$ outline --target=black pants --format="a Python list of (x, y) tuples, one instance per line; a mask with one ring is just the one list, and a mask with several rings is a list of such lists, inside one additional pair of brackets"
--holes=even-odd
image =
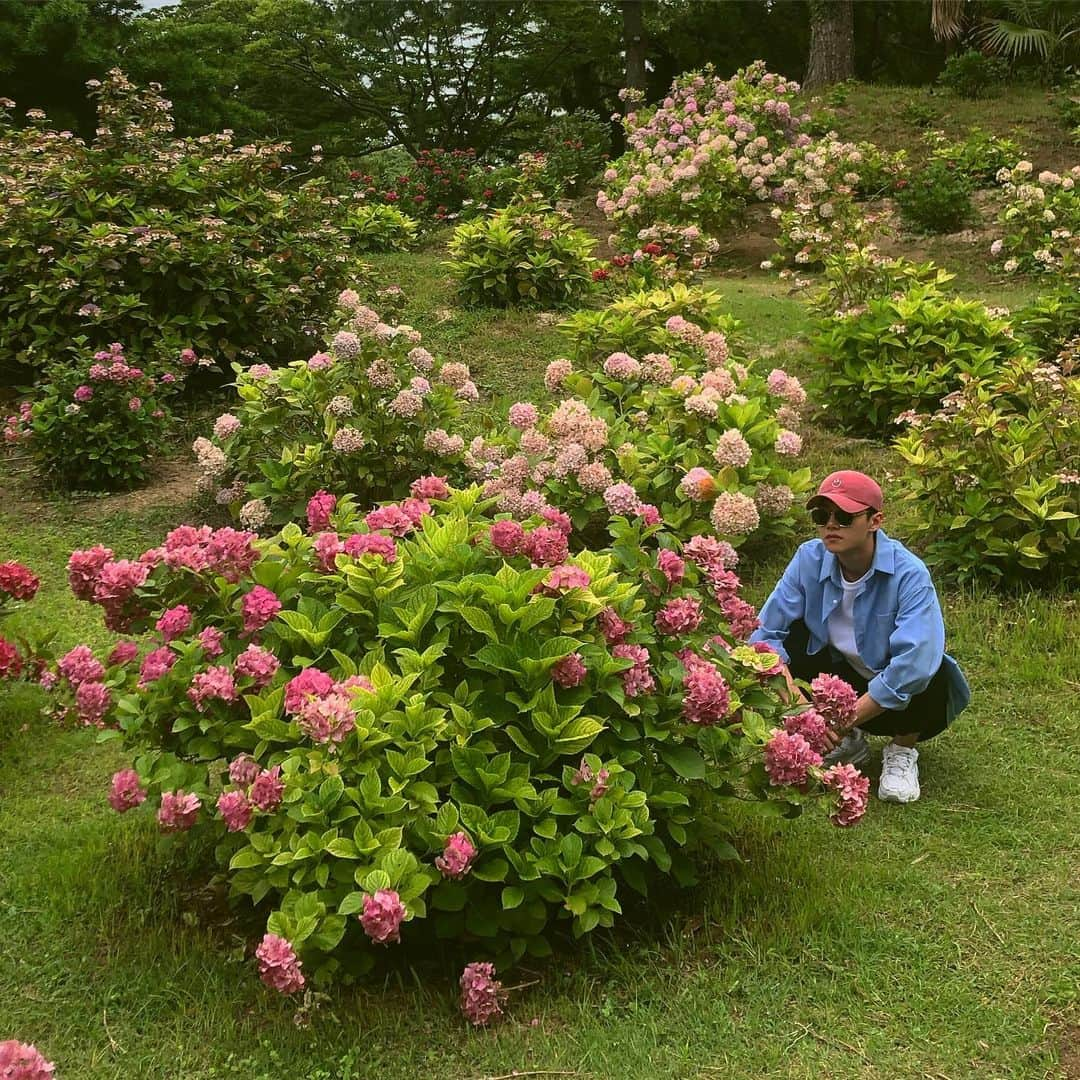
[[(907, 709), (899, 711), (887, 710), (877, 716), (858, 725), (867, 734), (885, 736), (909, 735), (917, 732), (919, 742), (933, 738), (947, 727), (948, 678), (942, 666), (933, 677), (926, 689), (912, 697)], [(848, 662), (828, 646), (813, 655), (808, 655), (809, 632), (804, 622), (798, 620), (792, 624), (784, 645), (790, 657), (788, 666), (794, 678), (809, 681), (821, 673), (834, 674), (849, 682), (860, 695), (866, 692), (868, 680), (853, 669)]]

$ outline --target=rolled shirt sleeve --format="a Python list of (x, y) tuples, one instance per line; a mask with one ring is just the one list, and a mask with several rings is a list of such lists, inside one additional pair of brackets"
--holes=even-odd
[(885, 709), (895, 711), (907, 709), (912, 697), (925, 690), (943, 661), (945, 635), (942, 611), (933, 585), (926, 576), (916, 575), (901, 588), (895, 626), (889, 637), (890, 660), (887, 667), (869, 682), (867, 691), (871, 698)]
[(758, 614), (760, 625), (749, 637), (749, 642), (762, 642), (772, 647), (786, 664), (790, 658), (783, 644), (794, 621), (804, 618), (806, 597), (800, 581), (800, 561), (804, 557), (801, 548), (788, 565), (779, 581)]

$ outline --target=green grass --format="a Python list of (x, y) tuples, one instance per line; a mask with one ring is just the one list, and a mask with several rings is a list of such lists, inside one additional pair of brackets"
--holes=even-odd
[[(876, 802), (858, 829), (838, 831), (815, 814), (777, 826), (747, 820), (737, 838), (742, 860), (706, 867), (699, 888), (656, 896), (648, 907), (630, 908), (615, 933), (563, 948), (544, 966), (506, 974), (513, 991), (506, 1020), (488, 1031), (468, 1030), (455, 1008), (455, 978), (465, 957), (393, 950), (375, 978), (296, 1008), (261, 987), (248, 950), (262, 929), (208, 882), (209, 854), (181, 840), (159, 837), (147, 813), (117, 817), (103, 801), (109, 775), (125, 761), (117, 749), (42, 717), (40, 690), (23, 684), (0, 686), (0, 1036), (34, 1041), (57, 1064), (59, 1080), (280, 1080), (434, 1080), (526, 1074), (659, 1080), (719, 1077), (938, 1079), (1065, 1077), (1080, 1029), (1080, 894), (1076, 881), (1080, 601), (1069, 595), (1009, 595), (942, 589), (950, 645), (973, 685), (971, 708), (922, 753), (923, 800), (905, 808)], [(63, 569), (70, 550), (104, 540), (121, 555), (137, 554), (194, 511), (185, 506), (142, 508), (113, 500), (48, 502), (10, 485), (0, 512), (0, 556), (29, 562), (44, 580), (38, 600), (15, 617), (14, 629), (56, 633), (58, 647), (109, 640), (95, 609), (72, 600)], [(459, 310), (436, 244), (421, 252), (372, 258), (380, 283), (400, 283), (410, 299), (403, 318), (420, 329), (433, 352), (469, 363), (487, 395), (527, 398), (541, 392), (543, 366), (563, 351), (562, 336), (536, 313)], [(812, 376), (805, 308), (786, 283), (736, 265), (709, 277), (739, 319), (749, 355)], [(840, 466), (863, 467), (884, 478), (890, 534), (908, 537), (919, 507), (897, 503), (899, 462), (887, 447), (839, 438), (823, 424), (806, 432), (806, 459), (816, 476)], [(844, 111), (844, 137), (904, 141), (891, 114), (897, 92), (857, 87)], [(965, 292), (1015, 307), (1033, 295), (1031, 286), (986, 283), (948, 248), (941, 253)], [(741, 568), (748, 598), (760, 604), (791, 553), (783, 544)], [(991, 106), (1049, 136), (1037, 94), (1024, 90)], [(988, 107), (959, 105), (949, 115), (959, 134)]]

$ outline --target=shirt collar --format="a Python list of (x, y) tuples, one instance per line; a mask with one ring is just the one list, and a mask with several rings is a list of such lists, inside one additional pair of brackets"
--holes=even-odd
[[(879, 529), (876, 535), (875, 552), (870, 568), (871, 572), (880, 572), (890, 574), (895, 573), (895, 549), (894, 542), (887, 536), (883, 530)], [(819, 575), (819, 581), (824, 581), (831, 578), (838, 582), (840, 574), (839, 564), (835, 555), (825, 548)]]

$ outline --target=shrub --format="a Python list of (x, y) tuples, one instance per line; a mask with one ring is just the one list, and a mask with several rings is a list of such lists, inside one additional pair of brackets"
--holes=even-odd
[(1002, 269), (1009, 274), (1018, 271), (1060, 274), (1076, 276), (1080, 262), (1080, 165), (1075, 166), (1063, 176), (1045, 169), (1032, 179), (1032, 163), (1023, 159), (1012, 169), (1001, 169), (996, 177), (1003, 186), (1005, 202), (997, 220), (1001, 235), (991, 243), (990, 254), (1001, 261)]
[(977, 99), (995, 95), (1001, 91), (1009, 70), (1008, 63), (1001, 58), (988, 55), (972, 48), (949, 57), (937, 81), (962, 98)]
[(259, 364), (245, 370), (237, 368), (237, 403), (214, 424), (213, 437), (196, 439), (194, 449), (203, 472), (201, 489), (216, 492), (216, 502), (229, 507), (249, 529), (303, 518), (309, 497), (321, 489), (352, 491), (364, 501), (406, 495), (408, 480), (420, 470), (445, 472), (459, 461), (464, 444), (461, 435), (447, 433), (457, 427), (461, 402), (475, 401), (479, 395), (466, 364), (440, 364), (420, 343), (420, 334), (409, 326), (388, 327), (349, 290), (341, 295), (340, 319), (343, 328), (330, 339), (329, 350), (275, 370)]
[(45, 367), (38, 395), (23, 416), (9, 418), (10, 443), (25, 446), (33, 458), (42, 480), (62, 487), (87, 490), (114, 490), (132, 488), (147, 478), (151, 459), (161, 448), (172, 422), (168, 403), (181, 386), (188, 369), (199, 361), (192, 350), (185, 350), (173, 364), (155, 364), (149, 372), (129, 361), (120, 342), (108, 348), (74, 361), (53, 362)]
[(926, 129), (939, 125), (942, 118), (939, 108), (928, 100), (920, 98), (910, 98), (902, 102), (899, 112), (899, 118), (908, 125), (920, 129)]
[(1013, 317), (1014, 326), (1028, 348), (1037, 358), (1053, 361), (1070, 340), (1080, 335), (1080, 292), (1073, 283), (1066, 280), (1017, 311)]
[[(41, 678), (48, 663), (48, 648), (56, 633), (34, 639), (5, 628), (0, 635), (0, 682), (26, 678)], [(25, 604), (33, 600), (40, 588), (40, 579), (27, 567), (15, 561), (0, 562), (0, 624)]]
[(8, 363), (37, 366), (103, 349), (117, 340), (147, 364), (156, 355), (170, 358), (189, 346), (202, 355), (235, 359), (255, 352), (270, 363), (290, 358), (308, 345), (307, 327), (321, 327), (344, 280), (346, 255), (335, 204), (322, 181), (285, 187), (280, 170), (285, 144), (234, 147), (230, 133), (181, 140), (173, 137), (167, 102), (154, 89), (138, 90), (116, 71), (90, 93), (97, 101), (101, 130), (90, 147), (67, 132), (55, 132), (34, 115), (23, 129), (12, 128), (6, 107), (0, 106), (0, 179), (7, 193), (0, 203), (0, 353)]
[(856, 197), (862, 199), (874, 199), (890, 193), (894, 190), (898, 181), (908, 176), (907, 150), (887, 151), (869, 141), (856, 143), (850, 157), (849, 170), (855, 174), (854, 189)]
[(365, 170), (354, 170), (356, 183), (362, 185), (364, 193), (373, 200), (403, 208), (411, 215), (439, 223), (456, 221), (473, 196), (482, 170), (472, 149), (449, 150), (437, 147), (423, 150), (413, 159), (400, 150), (383, 151), (365, 160)]
[(820, 319), (813, 343), (823, 367), (820, 388), (835, 427), (852, 434), (884, 437), (896, 415), (911, 410), (922, 412), (936, 409), (943, 396), (959, 387), (961, 374), (982, 379), (1020, 350), (1008, 320), (991, 314), (982, 303), (948, 297), (933, 283), (912, 284), (903, 294), (876, 297), (863, 306)]
[(1053, 582), (1080, 582), (1080, 451), (1075, 434), (1080, 428), (1080, 376), (1076, 375), (1080, 344), (1079, 338), (1055, 365), (1020, 358), (1011, 359), (990, 377), (962, 379), (960, 387), (943, 400), (941, 409), (929, 416), (908, 414), (909, 432), (897, 440), (897, 448), (908, 465), (905, 478), (906, 497), (919, 503), (919, 527), (929, 540), (925, 560), (963, 579), (982, 577), (1004, 581), (1036, 578)]
[(971, 200), (972, 184), (969, 178), (948, 160), (935, 159), (905, 181), (901, 180), (897, 186), (896, 199), (904, 225), (915, 231), (927, 233), (948, 233), (958, 231), (973, 218), (974, 208)]
[(1020, 148), (1014, 140), (999, 137), (974, 126), (961, 142), (949, 142), (942, 132), (928, 132), (924, 138), (931, 151), (929, 160), (953, 167), (977, 185), (993, 181), (999, 170), (1020, 157)]
[(415, 242), (417, 235), (417, 222), (393, 206), (373, 203), (359, 206), (350, 211), (343, 224), (343, 230), (348, 239), (352, 250), (359, 253), (401, 251), (409, 249)]
[(825, 772), (813, 747), (823, 720), (789, 713), (776, 688), (774, 655), (748, 647), (718, 608), (717, 595), (736, 600), (737, 579), (723, 571), (723, 547), (716, 542), (678, 551), (659, 529), (620, 519), (611, 551), (583, 551), (568, 560), (564, 533), (544, 523), (530, 529), (486, 516), (475, 489), (455, 494), (441, 489), (416, 525), (392, 537), (342, 499), (317, 538), (292, 525), (267, 543), (245, 534), (182, 526), (134, 564), (112, 560), (107, 548), (72, 554), (69, 573), (77, 596), (104, 596), (109, 625), (136, 633), (158, 629), (140, 663), (134, 641), (117, 648), (105, 666), (80, 649), (61, 660), (72, 718), (103, 727), (102, 738), (122, 739), (135, 765), (115, 775), (108, 801), (121, 812), (149, 802), (163, 831), (208, 830), (232, 895), (272, 908), (256, 957), (265, 983), (285, 993), (369, 969), (381, 947), (449, 938), (507, 961), (546, 954), (560, 926), (579, 936), (614, 922), (625, 885), (644, 893), (657, 878), (692, 882), (701, 850), (729, 851), (721, 810), (734, 797), (776, 812), (833, 788), (845, 789), (833, 819), (847, 825), (862, 812), (866, 797)]
[(594, 288), (593, 270), (599, 266), (592, 256), (597, 241), (585, 231), (574, 227), (570, 214), (554, 210), (542, 202), (530, 199), (493, 212), (490, 216), (457, 226), (449, 245), (450, 260), (445, 263), (456, 282), (459, 296), (464, 303), (502, 307), (519, 304), (547, 308), (577, 305)]
[(1074, 76), (1064, 84), (1055, 95), (1054, 102), (1058, 116), (1062, 125), (1067, 128), (1073, 130), (1075, 137), (1075, 130), (1080, 127), (1080, 76)]
[(485, 482), (485, 493), (497, 497), (499, 509), (525, 516), (546, 501), (570, 511), (579, 529), (618, 513), (656, 514), (656, 501), (667, 527), (682, 538), (713, 530), (734, 544), (791, 533), (795, 495), (809, 484), (809, 470), (793, 467), (802, 447), (796, 430), (805, 395), (798, 381), (777, 368), (765, 378), (732, 359), (725, 335), (674, 315), (651, 335), (653, 350), (636, 357), (620, 350), (609, 355), (600, 366), (575, 373), (569, 360), (561, 359), (550, 364), (545, 379), (548, 390), (566, 397), (545, 416), (529, 402), (518, 402), (509, 410), (507, 428), (472, 442), (465, 461)]
[(576, 362), (591, 366), (614, 352), (643, 354), (671, 343), (671, 336), (664, 326), (671, 317), (677, 316), (694, 323), (706, 331), (718, 331), (731, 338), (740, 325), (724, 308), (723, 298), (719, 291), (678, 283), (671, 286), (634, 292), (615, 300), (602, 309), (577, 311), (559, 326), (568, 341), (570, 355)]
[(553, 120), (543, 132), (539, 140), (538, 148), (545, 158), (544, 171), (555, 195), (579, 195), (598, 174), (611, 148), (611, 126), (595, 112), (579, 109)]

